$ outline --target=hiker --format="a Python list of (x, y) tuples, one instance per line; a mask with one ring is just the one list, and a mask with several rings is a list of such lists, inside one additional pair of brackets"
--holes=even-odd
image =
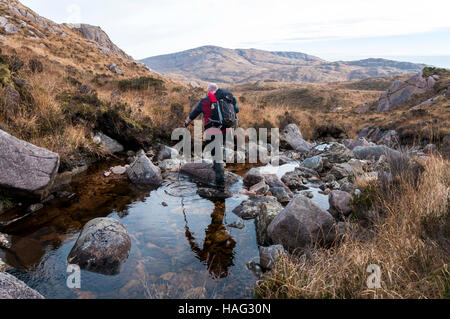
[[(219, 89), (217, 84), (212, 83), (208, 85), (207, 92), (207, 96), (201, 100), (190, 114), (184, 125), (187, 127), (201, 114), (203, 113), (205, 133), (208, 141), (210, 137), (213, 144), (216, 137), (221, 136), (223, 144), (221, 150), (223, 155), (224, 146), (226, 141), (226, 132), (237, 123), (237, 113), (239, 113), (239, 108), (236, 100), (232, 93), (225, 89)], [(225, 191), (225, 187), (224, 166), (223, 161), (220, 162), (216, 161), (215, 147), (211, 153), (214, 159), (214, 164), (213, 166), (216, 177), (216, 186), (219, 191)]]

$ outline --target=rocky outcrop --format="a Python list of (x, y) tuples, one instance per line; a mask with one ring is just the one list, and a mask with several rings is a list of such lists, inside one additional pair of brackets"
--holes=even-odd
[(162, 181), (162, 177), (160, 169), (152, 163), (150, 159), (146, 155), (143, 151), (139, 151), (136, 157), (135, 161), (127, 168), (127, 174), (129, 178), (134, 184), (151, 185), (157, 186), (161, 185)]
[(268, 227), (268, 234), (274, 243), (283, 245), (286, 249), (293, 250), (329, 240), (329, 236), (332, 231), (332, 227), (334, 223), (334, 219), (331, 214), (316, 205), (309, 199), (302, 195), (297, 195), (284, 210), (279, 213)]
[(77, 264), (82, 269), (106, 275), (114, 275), (119, 273), (123, 263), (128, 257), (131, 246), (131, 241), (126, 229), (121, 223), (114, 219), (110, 218), (96, 218), (87, 223), (83, 228), (77, 240), (68, 257), (68, 262), (72, 264)]
[(18, 139), (5, 132), (0, 129), (0, 189), (13, 196), (23, 196), (41, 199), (47, 195), (51, 187), (58, 170), (60, 161), (59, 155), (50, 151)]
[(383, 93), (378, 103), (377, 112), (385, 112), (389, 111), (393, 109), (397, 106), (406, 102), (415, 94), (421, 94), (433, 88), (436, 82), (436, 80), (431, 76), (427, 78), (423, 78), (422, 73), (420, 73), (406, 81), (396, 80), (387, 91)]
[(119, 68), (117, 64), (113, 63), (111, 63), (108, 67), (109, 70), (114, 73), (119, 75), (123, 75), (126, 73), (121, 69)]
[[(204, 184), (212, 186), (215, 185), (216, 176), (213, 167), (213, 161), (204, 160), (200, 162), (194, 162), (185, 164), (181, 168), (181, 172), (188, 175), (192, 177), (198, 181)], [(225, 181), (227, 186), (230, 186), (234, 184), (239, 180), (239, 176), (231, 172), (225, 171)]]
[(20, 30), (17, 26), (12, 23), (9, 22), (7, 18), (0, 16), (0, 28), (3, 29), (3, 32), (8, 35), (14, 34), (19, 32)]
[(285, 129), (281, 132), (280, 137), (281, 142), (289, 146), (296, 151), (305, 153), (311, 150), (312, 146), (312, 145), (303, 139), (303, 136), (300, 131), (296, 124), (290, 124), (285, 127)]
[(109, 37), (100, 27), (87, 24), (64, 24), (69, 28), (77, 31), (85, 38), (90, 41), (98, 45), (99, 50), (108, 55), (115, 54), (126, 59), (131, 59), (131, 57), (124, 52), (111, 41)]
[(44, 297), (38, 292), (26, 285), (26, 284), (15, 277), (9, 274), (4, 272), (0, 272), (0, 299), (44, 299)]

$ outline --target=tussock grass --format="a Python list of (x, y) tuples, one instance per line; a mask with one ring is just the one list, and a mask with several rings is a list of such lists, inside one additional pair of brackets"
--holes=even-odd
[[(450, 285), (449, 226), (450, 214), (449, 209), (450, 177), (449, 162), (438, 158), (433, 158), (424, 163), (424, 171), (420, 175), (417, 185), (410, 182), (416, 178), (412, 170), (396, 175), (396, 180), (390, 185), (396, 189), (387, 187), (383, 189), (379, 188), (374, 193), (374, 205), (381, 217), (368, 228), (357, 227), (345, 236), (341, 243), (329, 249), (318, 248), (312, 250), (308, 258), (286, 257), (280, 259), (275, 270), (267, 274), (266, 278), (258, 284), (255, 291), (257, 296), (263, 298), (448, 298)], [(370, 264), (375, 264), (381, 267), (381, 289), (368, 289), (367, 280), (370, 274), (365, 271)]]

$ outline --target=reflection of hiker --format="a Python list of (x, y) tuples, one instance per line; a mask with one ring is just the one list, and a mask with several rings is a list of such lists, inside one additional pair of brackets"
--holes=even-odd
[(205, 237), (202, 250), (198, 245), (193, 235), (190, 231), (188, 226), (186, 223), (185, 233), (192, 250), (202, 262), (205, 262), (211, 275), (213, 275), (218, 278), (223, 278), (227, 277), (229, 267), (233, 266), (233, 250), (236, 245), (236, 243), (226, 229), (223, 221), (225, 214), (225, 202), (215, 202), (215, 208), (211, 216), (212, 220), (205, 233)]
[[(226, 132), (237, 123), (237, 114), (239, 110), (236, 99), (230, 91), (223, 89), (219, 89), (216, 84), (209, 84), (207, 91), (208, 95), (200, 101), (191, 113), (185, 123), (185, 127), (187, 127), (202, 113), (204, 118), (205, 133), (208, 141), (211, 137), (211, 143), (214, 143), (216, 137), (222, 137), (222, 157), (216, 156), (215, 148), (214, 147), (211, 153), (214, 159), (214, 169), (216, 176), (216, 185), (219, 190), (224, 191), (225, 189), (224, 167), (222, 159), (223, 159), (223, 147), (226, 141)], [(220, 157), (220, 161), (216, 159)]]

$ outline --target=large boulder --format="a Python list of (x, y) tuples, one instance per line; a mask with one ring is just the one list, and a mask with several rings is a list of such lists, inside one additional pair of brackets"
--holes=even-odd
[(424, 93), (433, 88), (436, 82), (432, 76), (425, 78), (420, 73), (405, 81), (396, 80), (387, 91), (383, 93), (378, 103), (377, 112), (386, 112), (391, 110), (397, 106), (406, 102), (415, 94), (420, 94)]
[(274, 243), (283, 245), (286, 249), (293, 250), (306, 247), (314, 244), (323, 242), (328, 240), (330, 234), (333, 230), (334, 219), (331, 214), (316, 205), (308, 198), (302, 195), (297, 195), (284, 210), (279, 213), (268, 227), (268, 235)]
[(105, 53), (111, 52), (121, 57), (126, 59), (130, 59), (130, 56), (129, 56), (112, 42), (109, 37), (100, 27), (94, 26), (87, 24), (64, 24), (69, 28), (77, 31), (85, 38), (96, 43), (101, 51)]
[(296, 151), (300, 152), (305, 153), (311, 150), (312, 146), (313, 145), (304, 140), (302, 135), (297, 125), (293, 124), (290, 124), (285, 127), (285, 129), (281, 132), (280, 137), (281, 142), (286, 144)]
[(351, 214), (352, 210), (351, 204), (352, 196), (348, 193), (343, 191), (335, 190), (336, 191), (332, 191), (329, 195), (330, 213), (336, 218), (343, 217), (341, 216), (347, 217)]
[[(203, 160), (200, 162), (193, 162), (185, 164), (181, 168), (181, 172), (190, 176), (202, 183), (208, 185), (215, 185), (216, 176), (213, 167), (213, 161)], [(225, 181), (227, 186), (230, 186), (234, 184), (239, 180), (239, 176), (233, 173), (229, 172), (225, 170)]]
[(123, 263), (128, 257), (131, 246), (131, 241), (126, 229), (121, 223), (114, 219), (110, 218), (97, 218), (88, 222), (83, 228), (77, 240), (68, 257), (68, 262), (72, 264), (77, 264), (82, 269), (106, 275), (114, 275), (119, 273)]
[(21, 140), (1, 130), (0, 131), (0, 189), (12, 196), (18, 196), (31, 197), (41, 199), (47, 196), (59, 168), (60, 158), (58, 154), (52, 152)]
[(150, 159), (147, 157), (143, 151), (138, 152), (136, 160), (127, 168), (127, 174), (130, 180), (135, 184), (152, 185), (157, 186), (161, 185), (162, 181), (162, 177), (160, 169), (152, 163)]
[(354, 148), (353, 152), (357, 158), (364, 160), (370, 160), (377, 161), (381, 158), (380, 157), (384, 155), (388, 158), (399, 158), (403, 155), (398, 151), (394, 150), (386, 146), (382, 145), (377, 145), (375, 146), (359, 146)]
[(38, 292), (26, 285), (26, 284), (15, 277), (9, 274), (4, 272), (0, 272), (0, 299), (44, 299), (44, 297)]

